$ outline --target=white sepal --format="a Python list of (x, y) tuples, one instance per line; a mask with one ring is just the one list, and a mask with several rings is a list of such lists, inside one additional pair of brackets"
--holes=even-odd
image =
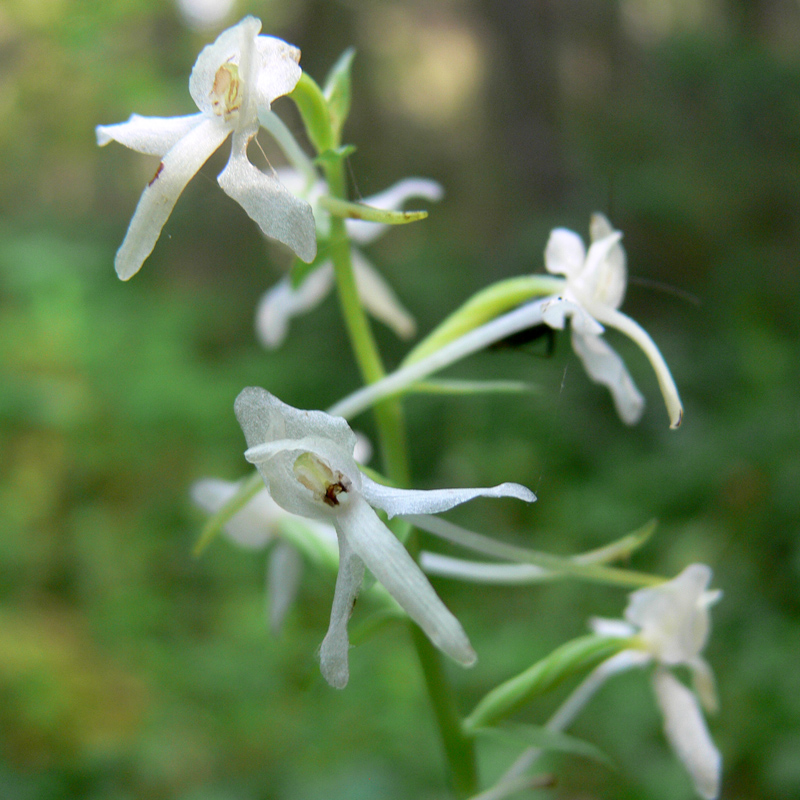
[(341, 537), (345, 536), (353, 550), (411, 618), (418, 624), (434, 644), (453, 659), (466, 666), (472, 665), (477, 658), (460, 623), (444, 605), (417, 564), (394, 535), (378, 517), (366, 499), (354, 497), (342, 514), (337, 515), (334, 523)]
[(584, 335), (573, 327), (572, 336), (573, 349), (580, 359), (589, 377), (595, 382), (607, 387), (612, 395), (616, 410), (623, 422), (629, 425), (636, 424), (641, 418), (645, 405), (645, 401), (630, 375), (621, 357), (600, 336)]
[(269, 556), (267, 567), (267, 611), (271, 633), (277, 636), (282, 629), (286, 617), (296, 599), (303, 568), (303, 561), (298, 551), (287, 542), (278, 541)]
[(321, 303), (329, 293), (334, 283), (333, 266), (331, 262), (325, 262), (310, 273), (297, 288), (293, 287), (288, 276), (283, 278), (264, 294), (260, 300), (256, 314), (256, 332), (261, 343), (268, 349), (275, 349), (281, 345), (287, 336), (289, 324), (292, 318), (311, 310)]
[(215, 118), (206, 120), (195, 126), (166, 153), (154, 176), (143, 192), (128, 228), (125, 238), (116, 255), (115, 268), (120, 279), (127, 280), (137, 273), (153, 249), (163, 227), (170, 215), (178, 198), (187, 184), (214, 151), (219, 147), (231, 131), (219, 120)]
[(346, 531), (337, 529), (339, 544), (339, 564), (329, 626), (320, 648), (321, 671), (327, 682), (335, 688), (344, 689), (349, 679), (349, 667), (348, 662), (349, 640), (347, 630), (347, 625), (364, 578), (364, 564), (352, 548)]
[(432, 490), (413, 490), (399, 489), (379, 484), (365, 475), (362, 478), (362, 493), (369, 503), (384, 510), (390, 518), (399, 515), (435, 514), (448, 510), (478, 497), (489, 497), (493, 498), (510, 497), (533, 503), (537, 498), (528, 488), (516, 483), (504, 483), (493, 487), (483, 488), (444, 489)]
[(667, 669), (656, 669), (653, 678), (653, 684), (658, 703), (664, 718), (665, 734), (673, 749), (691, 776), (698, 794), (707, 800), (712, 800), (719, 795), (721, 768), (721, 757), (711, 738), (694, 694), (679, 681)]
[(366, 310), (376, 319), (382, 322), (392, 329), (399, 338), (406, 339), (411, 338), (417, 329), (414, 317), (402, 304), (392, 288), (365, 257), (355, 248), (351, 253), (354, 276), (359, 297)]
[(155, 117), (147, 117), (134, 114), (125, 122), (116, 124), (96, 126), (97, 144), (103, 146), (114, 141), (138, 152), (161, 157), (167, 153), (176, 143), (207, 118), (201, 113), (184, 116), (167, 118)]
[(265, 235), (287, 245), (303, 260), (310, 263), (316, 255), (316, 226), (310, 205), (292, 194), (278, 179), (259, 170), (248, 160), (245, 152), (247, 141), (235, 143), (227, 166), (218, 177), (219, 184), (228, 195), (239, 203), (260, 228)]

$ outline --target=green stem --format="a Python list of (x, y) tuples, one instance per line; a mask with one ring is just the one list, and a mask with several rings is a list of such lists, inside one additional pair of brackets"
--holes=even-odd
[(473, 741), (464, 734), (456, 705), (453, 691), (446, 675), (440, 654), (433, 646), (419, 627), (413, 622), (409, 624), (412, 639), (416, 649), (446, 755), (450, 771), (450, 781), (454, 792), (458, 798), (467, 798), (476, 794), (479, 788), (477, 766)]
[[(458, 710), (453, 690), (446, 673), (441, 653), (434, 647), (421, 629), (409, 620), (409, 628), (418, 656), (450, 771), (449, 777), (454, 792), (458, 798), (469, 798), (479, 791), (477, 763), (473, 739), (467, 735)], [(413, 530), (406, 545), (410, 553), (416, 558), (419, 550), (416, 534)]]
[[(465, 736), (451, 686), (446, 675), (441, 655), (417, 626), (410, 622), (411, 637), (418, 656), (449, 766), (453, 788), (458, 797), (468, 797), (478, 790), (476, 759), (472, 740)], [(343, 218), (331, 216), (331, 253), (343, 315), (355, 356), (365, 383), (373, 383), (384, 377), (385, 370), (367, 318), (359, 298), (352, 266), (351, 249)], [(407, 486), (410, 478), (403, 414), (399, 399), (388, 399), (376, 404), (374, 410), (386, 475), (396, 485)], [(331, 196), (346, 201), (346, 184), (342, 159), (325, 159), (322, 163)], [(417, 545), (412, 540), (408, 551), (416, 557)]]

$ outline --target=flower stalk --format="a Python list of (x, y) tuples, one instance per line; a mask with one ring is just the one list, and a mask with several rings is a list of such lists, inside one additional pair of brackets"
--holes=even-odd
[[(421, 630), (412, 623), (410, 627), (411, 638), (419, 658), (426, 686), (433, 708), (449, 767), (453, 789), (459, 797), (469, 797), (478, 790), (477, 764), (473, 742), (462, 732), (462, 724), (440, 654)], [(330, 256), (333, 263), (340, 304), (351, 345), (365, 384), (375, 384), (385, 377), (385, 370), (365, 311), (359, 297), (353, 269), (350, 240), (342, 216), (331, 216)], [(408, 484), (410, 477), (404, 421), (400, 401), (389, 398), (375, 404), (374, 412), (386, 474), (393, 483), (403, 486)], [(327, 106), (320, 88), (304, 74), (293, 97), (302, 98), (298, 105), (305, 120), (313, 119), (318, 126), (326, 117), (319, 109)], [(343, 157), (319, 158), (333, 203), (347, 203), (347, 190)], [(339, 144), (335, 135), (330, 114), (327, 114), (330, 135), (308, 132), (320, 156)]]

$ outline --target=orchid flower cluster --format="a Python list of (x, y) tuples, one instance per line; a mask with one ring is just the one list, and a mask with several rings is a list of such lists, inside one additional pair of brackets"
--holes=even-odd
[[(116, 258), (116, 273), (125, 281), (138, 272), (153, 249), (182, 189), (230, 135), (232, 152), (217, 181), (269, 237), (293, 252), (286, 276), (264, 294), (256, 313), (256, 334), (267, 349), (281, 346), (293, 317), (312, 310), (335, 286), (356, 360), (366, 384), (325, 411), (293, 408), (259, 386), (244, 388), (233, 405), (246, 442), (245, 461), (256, 469), (239, 481), (200, 479), (191, 490), (195, 502), (210, 515), (198, 545), (198, 552), (221, 530), (237, 545), (254, 550), (271, 548), (267, 577), (270, 627), (280, 631), (302, 589), (304, 564), (335, 577), (329, 626), (318, 651), (323, 678), (339, 690), (348, 685), (351, 648), (347, 626), (362, 587), (370, 608), (387, 619), (406, 619), (415, 632), (411, 639), (424, 665), (436, 665), (442, 653), (465, 668), (479, 660), (465, 628), (439, 597), (428, 576), (434, 575), (474, 583), (531, 584), (556, 578), (592, 581), (632, 589), (624, 621), (593, 620), (591, 633), (568, 642), (488, 692), (464, 719), (447, 703), (435, 703), (455, 795), (501, 798), (537, 784), (536, 764), (541, 750), (563, 745), (563, 731), (608, 677), (633, 667), (648, 667), (667, 739), (704, 799), (718, 796), (722, 763), (699, 707), (715, 709), (712, 671), (701, 655), (710, 630), (709, 609), (720, 593), (709, 589), (711, 569), (694, 563), (671, 581), (612, 565), (640, 548), (653, 530), (651, 525), (595, 551), (562, 557), (508, 544), (435, 516), (478, 497), (509, 498), (532, 504), (535, 494), (519, 483), (503, 482), (489, 488), (412, 489), (404, 443), (402, 397), (448, 366), (530, 327), (570, 328), (572, 346), (591, 380), (607, 388), (622, 422), (631, 426), (641, 418), (645, 402), (620, 356), (606, 343), (605, 330), (615, 328), (637, 344), (654, 368), (672, 429), (680, 426), (683, 411), (677, 388), (657, 345), (637, 323), (621, 312), (628, 275), (621, 235), (602, 214), (592, 215), (588, 249), (576, 232), (554, 229), (544, 249), (545, 271), (502, 280), (478, 292), (412, 348), (395, 371), (386, 372), (366, 311), (406, 340), (416, 333), (415, 319), (356, 245), (368, 245), (392, 226), (422, 220), (427, 212), (401, 210), (410, 198), (441, 201), (444, 191), (435, 181), (412, 177), (360, 203), (348, 200), (344, 167), (352, 148), (341, 141), (351, 102), (351, 50), (341, 57), (322, 86), (301, 71), (299, 49), (261, 32), (261, 21), (248, 16), (199, 53), (188, 86), (199, 113), (173, 118), (132, 117), (125, 123), (97, 126), (98, 144), (114, 141), (161, 160), (141, 197)], [(476, 740), (556, 686), (583, 677), (543, 729), (535, 747), (522, 745), (505, 774), (491, 787), (481, 787), (475, 764)], [(373, 408), (384, 472), (368, 469), (369, 451), (347, 420)], [(262, 128), (274, 138), (288, 164), (264, 171), (249, 161), (248, 146)], [(301, 145), (270, 107), (282, 95), (296, 102), (308, 141)], [(420, 549), (417, 530), (448, 541), (472, 554), (462, 559)], [(423, 670), (432, 698), (449, 693), (445, 671), (437, 667)], [(442, 382), (439, 391), (498, 390), (498, 382)], [(675, 667), (687, 666), (693, 678), (693, 691), (672, 673)]]

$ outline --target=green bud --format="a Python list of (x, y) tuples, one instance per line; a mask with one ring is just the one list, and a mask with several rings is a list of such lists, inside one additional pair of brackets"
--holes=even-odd
[(353, 48), (348, 48), (340, 57), (327, 76), (323, 92), (328, 105), (333, 139), (336, 144), (340, 143), (342, 130), (349, 114), (351, 103), (351, 74), (352, 62), (356, 52)]
[(333, 148), (338, 144), (335, 140), (332, 123), (327, 101), (318, 84), (304, 71), (295, 88), (288, 96), (295, 102), (305, 126), (307, 134), (317, 153), (322, 153)]
[(335, 216), (393, 225), (407, 224), (427, 218), (428, 214), (427, 210), (409, 211), (392, 211), (377, 208), (360, 203), (349, 202), (334, 197), (322, 195), (319, 200), (319, 205), (330, 213)]

